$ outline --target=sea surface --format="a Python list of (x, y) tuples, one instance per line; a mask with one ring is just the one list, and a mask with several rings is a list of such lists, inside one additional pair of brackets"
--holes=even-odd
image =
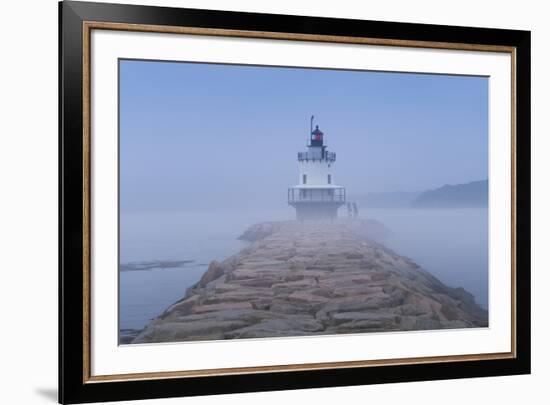
[(371, 209), (364, 212), (368, 218), (379, 220), (394, 234), (383, 243), (400, 255), (408, 257), (435, 276), (448, 286), (453, 287), (462, 287), (473, 294), (478, 304), (487, 310), (488, 302), (488, 208), (465, 208), (461, 209)]
[(170, 305), (183, 297), (187, 289), (196, 283), (207, 269), (210, 262), (214, 260), (220, 261), (238, 252), (249, 243), (237, 239), (250, 225), (265, 221), (293, 219), (294, 212), (289, 209), (277, 211), (240, 212), (236, 211), (215, 213), (195, 211), (158, 213), (152, 212), (122, 214), (120, 218), (120, 263), (127, 263), (160, 260), (193, 260), (193, 263), (186, 264), (179, 268), (171, 268), (140, 271), (121, 271), (119, 281), (119, 329), (143, 329), (149, 320), (157, 316)]
[[(268, 211), (224, 212), (204, 212), (126, 213), (121, 215), (120, 239), (120, 255), (121, 263), (161, 260), (194, 260), (177, 268), (124, 271), (120, 272), (119, 298), (119, 326), (121, 330), (140, 329), (170, 305), (183, 297), (186, 290), (198, 281), (212, 260), (220, 261), (242, 249), (247, 243), (237, 239), (248, 226), (258, 222), (293, 219), (294, 212), (290, 209)], [(473, 294), (480, 305), (487, 308), (488, 298), (488, 209), (469, 208), (465, 209), (366, 209), (360, 211), (360, 217), (382, 221), (392, 233), (383, 243), (400, 255), (407, 256), (450, 287), (462, 287)], [(346, 214), (341, 209), (340, 216)]]

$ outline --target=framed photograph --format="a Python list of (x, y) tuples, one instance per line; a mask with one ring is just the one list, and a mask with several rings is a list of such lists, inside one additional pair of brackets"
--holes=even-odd
[(523, 31), (62, 1), (60, 8), (60, 403), (73, 403), (519, 374), (530, 373), (530, 32)]

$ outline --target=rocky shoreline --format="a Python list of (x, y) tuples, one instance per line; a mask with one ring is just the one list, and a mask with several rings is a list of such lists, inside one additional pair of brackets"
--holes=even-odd
[(221, 262), (212, 262), (198, 283), (187, 290), (183, 298), (171, 306), (135, 337), (131, 343), (165, 342), (353, 333), (483, 327), (488, 325), (488, 312), (477, 305), (472, 295), (463, 289), (448, 287), (409, 259), (397, 254), (378, 242), (390, 233), (380, 222), (365, 220), (339, 220), (332, 222), (267, 222), (255, 225), (246, 230), (240, 238), (252, 242), (245, 249)]

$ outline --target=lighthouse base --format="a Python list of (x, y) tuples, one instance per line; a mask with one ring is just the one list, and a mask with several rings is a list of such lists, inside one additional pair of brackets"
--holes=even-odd
[(318, 220), (337, 219), (337, 214), (338, 208), (342, 205), (341, 203), (325, 202), (303, 202), (299, 203), (290, 203), (296, 210), (296, 219), (301, 221), (306, 220)]

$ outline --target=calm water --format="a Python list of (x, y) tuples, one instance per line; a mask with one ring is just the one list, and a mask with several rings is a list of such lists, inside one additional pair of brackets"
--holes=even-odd
[(445, 284), (451, 287), (462, 287), (474, 295), (478, 304), (487, 309), (488, 303), (488, 209), (466, 208), (462, 209), (373, 209), (363, 210), (364, 216), (383, 222), (394, 234), (383, 242), (398, 254), (408, 257), (438, 278)]
[[(121, 262), (161, 260), (195, 260), (181, 268), (120, 272), (120, 329), (141, 329), (152, 319), (185, 294), (186, 289), (198, 281), (212, 260), (221, 260), (237, 252), (247, 244), (236, 238), (250, 225), (261, 221), (293, 219), (293, 211), (289, 209), (275, 212), (232, 212), (215, 214), (196, 212), (145, 213), (123, 214), (121, 218)], [(486, 307), (488, 295), (487, 246), (487, 209), (428, 210), (416, 209), (370, 209), (361, 211), (361, 217), (376, 219), (384, 223), (394, 234), (383, 242), (397, 253), (409, 257), (449, 286), (455, 287), (462, 286), (473, 294), (479, 304)]]
[(217, 213), (207, 212), (134, 213), (121, 215), (120, 238), (120, 259), (122, 263), (138, 261), (165, 260), (194, 260), (194, 263), (188, 264), (181, 268), (161, 269), (142, 271), (125, 271), (120, 273), (120, 329), (141, 329), (153, 318), (158, 315), (171, 304), (183, 297), (187, 288), (196, 283), (207, 269), (209, 263), (213, 260), (220, 261), (242, 249), (248, 244), (237, 239), (249, 225), (263, 221), (292, 219), (294, 214), (291, 209), (278, 212), (239, 212)]

